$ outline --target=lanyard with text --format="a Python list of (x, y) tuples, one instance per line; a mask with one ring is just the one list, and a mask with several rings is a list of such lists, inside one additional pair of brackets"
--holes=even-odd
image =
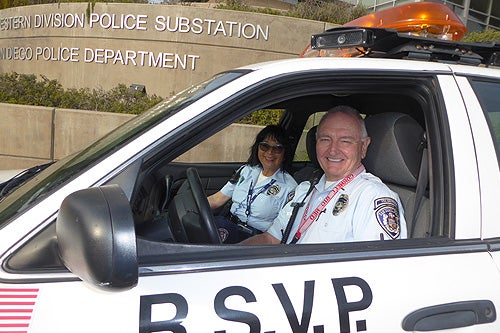
[(290, 244), (295, 244), (299, 240), (302, 235), (312, 224), (318, 217), (319, 215), (325, 208), (331, 200), (338, 192), (341, 189), (351, 182), (353, 179), (365, 170), (364, 166), (360, 165), (355, 172), (347, 176), (338, 183), (328, 194), (313, 212), (307, 218), (307, 214), (309, 210), (310, 200), (306, 207), (299, 226), (298, 230), (295, 235)]
[(270, 182), (260, 189), (257, 193), (253, 195), (254, 186), (253, 185), (253, 181), (251, 182), (249, 190), (247, 195), (247, 199), (246, 204), (247, 202), (245, 213), (247, 217), (247, 222), (251, 211), (251, 205), (258, 195), (265, 191), (275, 183), (277, 181), (273, 178)]

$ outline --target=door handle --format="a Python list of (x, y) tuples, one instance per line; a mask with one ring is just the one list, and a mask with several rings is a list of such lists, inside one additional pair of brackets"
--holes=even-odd
[(431, 331), (471, 326), (478, 324), (490, 323), (496, 321), (496, 311), (493, 302), (486, 300), (476, 300), (474, 301), (463, 301), (437, 305), (424, 308), (415, 311), (409, 314), (403, 319), (402, 328), (406, 331)]

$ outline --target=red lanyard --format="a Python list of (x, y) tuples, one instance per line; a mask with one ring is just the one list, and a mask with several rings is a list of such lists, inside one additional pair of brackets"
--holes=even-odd
[(292, 243), (296, 243), (300, 238), (303, 233), (307, 230), (318, 217), (319, 215), (325, 208), (331, 200), (338, 192), (341, 189), (351, 182), (353, 179), (365, 170), (364, 166), (360, 165), (355, 172), (347, 176), (338, 183), (328, 194), (312, 213), (307, 217), (311, 200), (308, 202), (301, 220), (301, 222), (292, 242)]

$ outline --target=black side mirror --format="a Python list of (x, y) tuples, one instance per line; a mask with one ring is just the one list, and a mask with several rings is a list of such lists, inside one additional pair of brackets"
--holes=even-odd
[(65, 198), (61, 205), (56, 223), (56, 231), (60, 257), (67, 268), (84, 281), (101, 288), (110, 289), (126, 289), (134, 287), (138, 281), (138, 265), (135, 230), (132, 212), (126, 195), (118, 185), (108, 185), (99, 187), (84, 189), (71, 194)]

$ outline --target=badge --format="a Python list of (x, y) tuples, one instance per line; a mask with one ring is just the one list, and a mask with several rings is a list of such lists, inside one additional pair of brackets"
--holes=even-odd
[(392, 198), (379, 198), (374, 201), (375, 211), (376, 218), (379, 224), (386, 233), (393, 239), (397, 238), (400, 234), (400, 221), (398, 207), (397, 202)]
[(287, 198), (286, 204), (287, 204), (292, 201), (295, 195), (295, 191), (293, 189), (292, 191), (288, 193)]
[(348, 204), (349, 198), (347, 194), (341, 194), (339, 198), (335, 204), (334, 209), (333, 207), (332, 213), (334, 216), (338, 216), (342, 211), (344, 211)]
[(280, 186), (277, 184), (275, 184), (271, 186), (267, 191), (267, 195), (273, 195), (271, 196), (277, 195), (280, 191)]
[(227, 229), (220, 227), (222, 228), (218, 228), (218, 231), (220, 239), (222, 243), (227, 239), (229, 235), (229, 231)]

